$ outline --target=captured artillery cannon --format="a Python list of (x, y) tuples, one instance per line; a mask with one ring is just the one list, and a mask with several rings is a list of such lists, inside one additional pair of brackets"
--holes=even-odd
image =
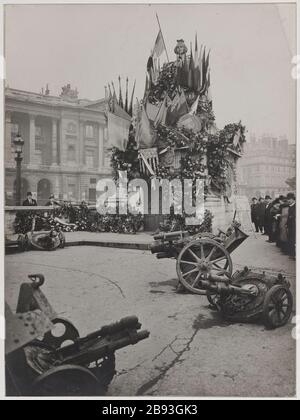
[(40, 288), (44, 282), (44, 276), (39, 274), (29, 276), (33, 283), (25, 283), (21, 285), (16, 315), (14, 314), (6, 304), (6, 321), (7, 325), (6, 346), (6, 379), (7, 395), (40, 396), (89, 396), (104, 395), (110, 382), (115, 374), (115, 351), (124, 347), (135, 344), (149, 337), (149, 331), (140, 331), (141, 325), (136, 316), (126, 317), (115, 323), (104, 326), (98, 330), (82, 338), (74, 325), (66, 319), (57, 317), (51, 306)]
[(24, 234), (19, 234), (17, 241), (18, 241), (18, 246), (20, 251), (25, 251), (30, 249), (45, 250), (54, 250), (58, 248), (64, 248), (65, 244), (65, 236), (59, 226), (46, 231), (35, 231), (36, 217), (34, 217), (32, 223), (32, 227), (31, 231)]
[(222, 313), (225, 319), (239, 321), (255, 321), (262, 318), (267, 328), (276, 328), (285, 325), (290, 318), (293, 307), (293, 299), (290, 289), (290, 285), (280, 273), (277, 277), (266, 275), (266, 273), (254, 273), (246, 267), (243, 271), (239, 271), (234, 274), (231, 253), (249, 237), (240, 228), (240, 224), (234, 220), (226, 232), (219, 230), (218, 236), (207, 233), (191, 236), (186, 232), (181, 231), (161, 234), (154, 236), (155, 241), (151, 248), (151, 252), (159, 258), (175, 258), (179, 284), (186, 290), (199, 295), (206, 295), (211, 305)]

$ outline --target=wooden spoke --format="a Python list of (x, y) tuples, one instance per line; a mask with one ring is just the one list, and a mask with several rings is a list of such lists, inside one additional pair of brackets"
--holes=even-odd
[(204, 249), (204, 247), (202, 243), (200, 245), (201, 259), (205, 258)]
[(282, 320), (281, 315), (281, 310), (279, 309), (277, 309), (276, 312), (277, 317), (279, 321), (280, 322), (281, 322), (281, 318)]
[(197, 284), (201, 275), (201, 273), (199, 272), (194, 281), (192, 285), (192, 287), (195, 287)]
[(188, 250), (195, 260), (195, 261), (199, 262), (200, 259), (199, 258), (192, 250), (191, 248), (188, 248)]
[(187, 272), (182, 275), (184, 278), (189, 275), (195, 272), (198, 272), (198, 269), (194, 269), (192, 270)]
[(209, 254), (206, 258), (209, 262), (210, 261), (217, 248), (218, 247), (214, 246)]
[(218, 264), (214, 263), (213, 262), (213, 266), (218, 269), (220, 270), (224, 270), (224, 268), (220, 267)]
[(286, 311), (283, 310), (283, 308), (280, 309), (281, 315), (282, 313), (284, 317), (286, 315)]
[(197, 266), (197, 263), (190, 261), (181, 260), (180, 263), (181, 264), (189, 264), (190, 265)]
[(218, 259), (211, 261), (211, 263), (215, 264), (216, 263), (224, 260), (228, 260), (227, 259), (226, 255), (222, 255), (224, 256), (218, 258)]

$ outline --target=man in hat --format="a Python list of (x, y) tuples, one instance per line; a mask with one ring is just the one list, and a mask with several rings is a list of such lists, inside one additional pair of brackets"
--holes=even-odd
[(251, 211), (251, 220), (255, 227), (257, 234), (259, 231), (259, 221), (257, 209), (258, 203), (256, 196), (252, 198)]
[(37, 202), (33, 197), (31, 192), (27, 192), (27, 199), (23, 201), (23, 206), (37, 206)]
[(270, 235), (272, 223), (272, 217), (270, 211), (271, 213), (272, 203), (272, 198), (268, 195), (266, 195), (265, 200), (265, 208), (264, 227), (264, 231), (266, 235)]
[(265, 199), (261, 197), (259, 200), (259, 204), (258, 202), (256, 211), (257, 213), (257, 218), (259, 230), (262, 234), (264, 234), (265, 216), (266, 205), (264, 200)]
[(289, 207), (287, 224), (288, 238), (288, 250), (289, 256), (293, 259), (295, 258), (296, 254), (296, 198), (294, 193), (289, 193), (287, 196)]
[(52, 206), (59, 205), (59, 204), (55, 199), (54, 194), (51, 194), (49, 198), (49, 200), (46, 204), (46, 206)]

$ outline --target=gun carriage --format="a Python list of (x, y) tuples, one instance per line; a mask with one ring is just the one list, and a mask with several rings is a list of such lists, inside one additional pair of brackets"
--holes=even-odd
[(241, 229), (240, 224), (236, 222), (235, 218), (226, 232), (219, 230), (218, 235), (206, 233), (190, 236), (188, 232), (183, 231), (164, 233), (154, 236), (155, 241), (151, 247), (151, 252), (159, 258), (176, 258), (176, 269), (179, 281), (179, 285), (189, 292), (207, 296), (210, 304), (222, 314), (225, 319), (232, 321), (255, 321), (262, 319), (267, 328), (276, 328), (285, 325), (290, 318), (293, 307), (293, 299), (290, 289), (290, 283), (280, 274), (275, 276), (254, 272), (246, 268), (233, 274), (233, 265), (231, 253), (239, 247), (248, 237)]
[(40, 288), (44, 282), (44, 276), (40, 274), (29, 275), (31, 283), (22, 283), (20, 290), (16, 314), (14, 314), (6, 304), (6, 317), (7, 329), (5, 350), (6, 354), (6, 371), (7, 395), (40, 396), (89, 396), (104, 395), (108, 386), (115, 374), (115, 351), (129, 345), (133, 345), (149, 337), (149, 332), (145, 330), (139, 332), (141, 325), (136, 316), (126, 317), (115, 323), (103, 327), (81, 338), (77, 329), (70, 321), (57, 316)]

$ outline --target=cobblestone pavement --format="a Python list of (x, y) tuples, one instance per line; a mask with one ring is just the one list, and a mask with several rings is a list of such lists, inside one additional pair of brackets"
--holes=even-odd
[[(51, 252), (32, 251), (27, 253), (8, 255), (6, 259), (6, 299), (14, 311), (16, 306), (19, 286), (29, 273), (43, 273), (47, 279), (43, 289), (48, 299), (60, 315), (70, 319), (83, 335), (124, 316), (135, 314), (139, 316), (144, 328), (149, 329), (151, 333), (150, 338), (134, 346), (117, 351), (117, 373), (109, 388), (108, 394), (118, 396), (168, 395), (197, 396), (225, 396), (272, 397), (295, 396), (295, 342), (291, 335), (293, 323), (275, 331), (268, 331), (261, 325), (230, 324), (223, 321), (218, 314), (210, 310), (205, 297), (175, 293), (176, 275), (174, 260), (157, 260), (147, 251), (126, 250), (84, 246), (67, 248)], [(295, 264), (279, 251), (275, 245), (267, 243), (264, 236), (250, 237), (233, 255), (234, 266), (238, 269), (245, 265), (272, 272), (283, 272), (292, 283), (295, 293)]]

